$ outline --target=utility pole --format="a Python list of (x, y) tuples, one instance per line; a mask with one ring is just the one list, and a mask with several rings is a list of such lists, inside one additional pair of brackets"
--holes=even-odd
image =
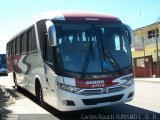
[(159, 77), (159, 60), (158, 47), (158, 37), (157, 28), (155, 26), (155, 33), (156, 41), (156, 45), (157, 55), (156, 53), (157, 59), (157, 77)]
[[(145, 42), (144, 38), (144, 34), (143, 32), (142, 41), (143, 39), (143, 44), (144, 56), (144, 68), (145, 78), (146, 76), (146, 71), (145, 58)], [(143, 30), (143, 29), (142, 28), (142, 30)]]

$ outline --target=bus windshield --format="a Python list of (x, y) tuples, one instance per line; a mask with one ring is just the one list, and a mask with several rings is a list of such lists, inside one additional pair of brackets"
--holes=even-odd
[(113, 25), (101, 24), (97, 24), (73, 23), (62, 23), (56, 25), (57, 33), (57, 39), (58, 43), (59, 53), (61, 60), (63, 69), (67, 71), (73, 72), (82, 73), (84, 72), (85, 74), (90, 73), (94, 73), (111, 72), (120, 71), (127, 68), (131, 66), (131, 54), (128, 40), (126, 34), (122, 25)]

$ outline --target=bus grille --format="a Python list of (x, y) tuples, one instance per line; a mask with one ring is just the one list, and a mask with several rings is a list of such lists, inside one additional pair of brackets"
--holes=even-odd
[(100, 98), (88, 99), (82, 99), (83, 103), (86, 105), (96, 105), (100, 103), (111, 102), (115, 102), (121, 100), (123, 96), (123, 94), (120, 94), (122, 95), (118, 95), (109, 97)]
[(121, 86), (117, 86), (119, 87), (110, 88), (108, 89), (109, 93), (115, 92), (125, 89), (127, 87)]
[(100, 95), (110, 93), (117, 92), (122, 90), (126, 88), (123, 86), (118, 86), (116, 87), (108, 88), (108, 91), (107, 92), (103, 92), (102, 89), (103, 88), (95, 89), (84, 89), (78, 92), (78, 94), (89, 96), (87, 95)]

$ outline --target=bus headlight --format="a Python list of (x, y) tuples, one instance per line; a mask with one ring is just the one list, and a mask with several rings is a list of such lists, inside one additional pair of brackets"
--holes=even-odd
[(135, 81), (131, 80), (129, 81), (128, 81), (124, 83), (122, 84), (126, 86), (131, 86), (134, 82)]
[(131, 86), (134, 82), (134, 78), (132, 74), (131, 76), (127, 76), (122, 78), (121, 80), (125, 80), (127, 81), (122, 84), (123, 85), (126, 87), (127, 87)]
[(57, 83), (58, 87), (63, 90), (74, 93), (80, 90), (82, 89), (76, 87), (64, 84), (60, 83)]

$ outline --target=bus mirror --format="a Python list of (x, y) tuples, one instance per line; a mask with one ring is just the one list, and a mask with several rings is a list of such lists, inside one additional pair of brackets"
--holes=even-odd
[(57, 45), (56, 34), (56, 30), (54, 24), (50, 21), (46, 21), (46, 26), (48, 35), (49, 41), (50, 46), (56, 46)]
[(131, 28), (131, 27), (126, 24), (124, 24), (124, 27), (129, 41), (130, 46), (133, 40), (133, 32)]

